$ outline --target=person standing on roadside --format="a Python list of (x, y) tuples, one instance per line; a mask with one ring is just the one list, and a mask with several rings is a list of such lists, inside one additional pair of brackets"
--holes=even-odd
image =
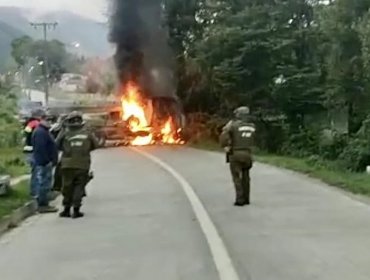
[(49, 205), (49, 199), (48, 195), (50, 190), (51, 190), (53, 166), (57, 165), (58, 157), (58, 152), (57, 147), (55, 141), (50, 132), (50, 125), (47, 121), (46, 113), (42, 113), (40, 117), (40, 122), (39, 124), (33, 133), (32, 138), (33, 154), (33, 158), (35, 167), (36, 183), (38, 210), (41, 213), (54, 213), (58, 211), (58, 209)]
[(230, 164), (230, 169), (235, 188), (236, 195), (235, 206), (242, 206), (250, 204), (250, 171), (253, 165), (252, 151), (254, 136), (256, 129), (254, 124), (250, 120), (250, 111), (248, 107), (243, 106), (238, 108), (234, 111), (234, 118), (230, 122), (226, 124), (220, 136), (220, 142), (222, 146), (227, 154), (227, 160)]
[[(58, 148), (62, 151), (61, 164), (61, 171), (63, 184), (62, 186), (63, 202), (64, 210), (60, 213), (60, 217), (65, 218), (82, 218), (85, 214), (81, 212), (82, 200), (86, 194), (85, 187), (92, 178), (92, 173), (90, 172), (91, 164), (91, 152), (98, 148), (98, 142), (94, 135), (85, 127), (85, 124), (81, 113), (74, 111), (66, 118), (66, 129), (59, 134), (57, 140), (56, 140)], [(71, 209), (73, 206), (73, 212), (71, 215)]]
[(33, 111), (30, 118), (28, 119), (23, 131), (24, 135), (24, 143), (23, 152), (25, 155), (28, 163), (31, 169), (30, 191), (30, 195), (35, 198), (37, 197), (35, 167), (33, 155), (32, 136), (33, 133), (38, 126), (40, 122), (40, 118), (43, 114), (42, 110), (38, 109)]

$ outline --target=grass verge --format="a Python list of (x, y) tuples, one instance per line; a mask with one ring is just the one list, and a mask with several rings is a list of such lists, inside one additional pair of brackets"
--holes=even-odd
[(199, 149), (207, 150), (212, 151), (222, 151), (221, 147), (220, 146), (217, 142), (209, 140), (206, 140), (195, 143), (190, 143), (189, 145), (194, 148)]
[(14, 185), (9, 193), (9, 194), (3, 197), (0, 197), (0, 220), (6, 216), (10, 214), (15, 210), (21, 207), (30, 200), (29, 191), (29, 183), (28, 181), (24, 181), (15, 186)]
[(0, 148), (0, 174), (5, 174), (9, 175), (13, 177), (20, 176), (29, 173), (29, 167), (26, 161), (25, 156), (20, 148)]
[[(321, 180), (326, 183), (356, 194), (362, 194), (370, 197), (370, 175), (365, 173), (356, 173), (350, 172), (341, 168), (334, 162), (323, 161), (315, 159), (315, 160), (304, 158), (297, 158), (285, 156), (257, 153), (255, 159), (259, 162), (268, 164), (306, 174), (310, 176)], [(210, 141), (205, 141), (190, 145), (195, 148), (216, 151), (222, 151), (217, 143)]]
[(331, 162), (313, 162), (308, 159), (303, 159), (284, 156), (268, 155), (257, 155), (256, 160), (260, 162), (284, 168), (306, 174), (312, 177), (320, 179), (324, 182), (334, 186), (338, 187), (355, 194), (360, 194), (370, 196), (370, 175), (365, 173), (356, 173), (350, 172), (336, 166), (336, 164)]

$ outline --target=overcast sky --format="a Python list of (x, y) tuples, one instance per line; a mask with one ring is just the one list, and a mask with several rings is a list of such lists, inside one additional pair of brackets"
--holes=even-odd
[(15, 6), (20, 7), (35, 8), (43, 11), (68, 10), (81, 15), (98, 20), (104, 20), (104, 14), (107, 10), (107, 4), (109, 0), (0, 0), (0, 6)]

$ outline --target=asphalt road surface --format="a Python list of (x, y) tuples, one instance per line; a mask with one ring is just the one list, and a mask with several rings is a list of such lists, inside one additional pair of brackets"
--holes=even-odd
[(82, 280), (86, 279), (173, 280), (187, 279), (192, 280), (349, 280), (370, 280), (370, 206), (358, 201), (335, 189), (301, 175), (256, 163), (253, 172), (252, 206), (238, 209), (232, 206), (234, 196), (229, 173), (222, 154), (175, 147), (149, 147), (136, 150), (125, 148), (110, 149), (97, 151), (94, 155), (95, 180), (89, 185), (88, 198), (84, 206), (86, 217), (81, 220), (63, 220), (52, 214), (30, 218), (23, 225), (0, 238), (0, 280)]

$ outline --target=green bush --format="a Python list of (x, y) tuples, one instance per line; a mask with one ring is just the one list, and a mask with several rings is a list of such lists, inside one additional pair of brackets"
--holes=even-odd
[(11, 88), (0, 89), (0, 148), (7, 148), (16, 147), (20, 145), (22, 140), (21, 129), (19, 122), (14, 118), (16, 105), (16, 97)]
[(330, 140), (328, 141), (321, 141), (320, 144), (320, 156), (328, 160), (337, 160), (346, 148), (348, 146), (348, 142), (349, 140), (347, 135), (345, 134), (338, 133), (334, 131)]
[(339, 157), (339, 161), (342, 166), (351, 171), (360, 172), (365, 171), (367, 166), (370, 165), (370, 117), (367, 117), (363, 122), (361, 127), (357, 133), (349, 139), (347, 145), (343, 149)]
[(320, 134), (318, 131), (316, 131), (305, 129), (301, 129), (300, 131), (289, 135), (286, 142), (283, 145), (282, 150), (283, 154), (300, 157), (308, 157), (312, 155), (316, 155), (319, 154)]
[(370, 142), (366, 139), (359, 139), (355, 138), (350, 140), (347, 146), (339, 156), (339, 163), (345, 168), (351, 171), (362, 172), (366, 170), (366, 166), (370, 165)]
[(5, 164), (5, 163), (0, 161), (0, 175), (3, 174), (5, 174), (7, 170)]
[(20, 146), (22, 142), (22, 136), (21, 129), (18, 123), (9, 123), (11, 124), (4, 125), (0, 125), (0, 148), (12, 148)]
[(10, 149), (0, 149), (0, 174), (7, 174), (12, 176), (16, 176), (23, 175), (29, 173), (29, 167), (25, 157), (22, 151), (22, 149), (18, 148), (12, 148)]
[(269, 121), (257, 121), (256, 124), (257, 130), (255, 142), (258, 149), (262, 151), (265, 151), (269, 153), (281, 153), (281, 151), (287, 136), (287, 130), (285, 126), (281, 123), (272, 121), (268, 122)]

